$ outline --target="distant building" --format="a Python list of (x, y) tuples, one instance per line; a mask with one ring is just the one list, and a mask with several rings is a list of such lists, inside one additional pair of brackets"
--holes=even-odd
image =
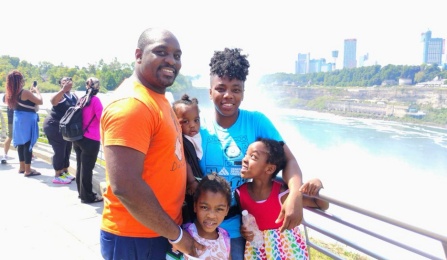
[(359, 67), (361, 67), (365, 66), (365, 62), (369, 59), (369, 53), (366, 53), (366, 54), (359, 57)]
[(298, 59), (295, 64), (295, 74), (305, 74), (309, 72), (309, 65), (310, 57), (310, 53), (305, 54), (299, 53), (298, 55)]
[(295, 74), (305, 74), (309, 73), (328, 72), (333, 71), (333, 69), (335, 65), (335, 63), (326, 63), (326, 59), (322, 58), (323, 59), (310, 59), (310, 54), (303, 54), (299, 53), (298, 55), (298, 59), (295, 64)]
[(413, 83), (411, 78), (399, 78), (398, 81), (399, 86), (403, 86), (410, 85)]
[(339, 54), (338, 50), (333, 50), (332, 53), (332, 58), (334, 59), (334, 63), (333, 68), (335, 71), (336, 67), (336, 59), (338, 58), (338, 54)]
[(335, 70), (335, 63), (325, 63), (323, 64), (322, 64), (320, 73), (321, 72), (330, 72), (334, 70)]
[(432, 33), (429, 29), (426, 33), (421, 33), (421, 40), (423, 43), (423, 53), (422, 62), (428, 64), (436, 64), (440, 66), (442, 65), (442, 55), (444, 54), (444, 50), (445, 40), (441, 38), (432, 38)]
[(356, 68), (357, 66), (356, 54), (356, 50), (357, 40), (355, 39), (345, 39), (344, 42), (344, 55), (343, 68)]
[(324, 58), (316, 60), (317, 59), (311, 59), (309, 62), (309, 73), (328, 72), (332, 71), (333, 64), (331, 63), (326, 63), (326, 61)]
[(389, 80), (383, 80), (381, 85), (384, 86), (395, 86), (397, 83), (397, 81), (392, 79), (387, 79)]

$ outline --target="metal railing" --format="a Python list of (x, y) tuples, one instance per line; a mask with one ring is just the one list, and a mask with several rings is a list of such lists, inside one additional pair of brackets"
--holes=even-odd
[[(376, 259), (447, 259), (447, 236), (442, 235), (410, 225), (406, 223), (361, 208), (322, 194), (318, 197), (331, 203), (328, 211), (306, 208), (303, 224), (305, 237), (309, 248), (315, 249), (321, 253), (334, 259), (347, 259), (345, 255), (343, 256), (329, 249), (326, 243), (321, 244), (321, 241), (333, 241), (328, 243), (343, 245), (342, 246), (347, 248), (342, 252), (357, 252)], [(311, 236), (318, 238), (317, 242)]]
[[(327, 212), (315, 209), (305, 208), (303, 225), (304, 234), (309, 250), (315, 250), (332, 259), (353, 259), (349, 253), (361, 256), (354, 259), (368, 259), (368, 257), (375, 259), (447, 259), (447, 237), (430, 231), (419, 228), (361, 208), (322, 194), (318, 197), (329, 202), (331, 206)], [(6, 112), (4, 106), (0, 106), (1, 114), (1, 141), (6, 134)], [(41, 138), (45, 138), (43, 134), (42, 123), (46, 113), (42, 112), (39, 123)], [(104, 163), (102, 149), (98, 156), (98, 162)], [(335, 250), (333, 245), (343, 248), (340, 250)]]

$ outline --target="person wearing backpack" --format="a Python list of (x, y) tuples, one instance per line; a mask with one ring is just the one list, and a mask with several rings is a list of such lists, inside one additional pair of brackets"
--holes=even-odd
[(52, 106), (51, 110), (47, 117), (44, 119), (43, 129), (49, 143), (52, 147), (54, 154), (52, 158), (52, 165), (55, 172), (55, 176), (52, 182), (56, 184), (70, 184), (74, 177), (68, 173), (69, 162), (72, 146), (72, 142), (64, 140), (59, 130), (59, 122), (69, 108), (76, 105), (78, 98), (75, 94), (71, 92), (73, 83), (71, 77), (64, 77), (59, 80), (59, 82), (61, 89), (54, 95), (50, 99)]
[(78, 103), (82, 108), (82, 120), (83, 138), (79, 140), (73, 141), (73, 149), (75, 149), (77, 166), (76, 171), (76, 181), (78, 193), (82, 203), (93, 203), (103, 201), (102, 197), (93, 192), (92, 182), (93, 170), (95, 166), (100, 147), (100, 120), (103, 110), (103, 106), (100, 100), (96, 95), (99, 91), (100, 87), (100, 83), (98, 79), (94, 77), (90, 77), (86, 82), (86, 95), (81, 98)]

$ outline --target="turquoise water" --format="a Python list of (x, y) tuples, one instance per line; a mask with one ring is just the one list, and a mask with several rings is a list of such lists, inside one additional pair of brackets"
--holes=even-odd
[[(405, 212), (412, 216), (420, 215), (414, 211), (416, 206), (424, 205), (432, 211), (447, 217), (446, 213), (442, 213), (444, 202), (447, 197), (447, 129), (429, 127), (374, 120), (346, 118), (331, 115), (295, 110), (276, 110), (271, 117), (280, 127), (281, 131), (295, 155), (302, 169), (304, 179), (315, 177), (321, 178), (329, 195), (368, 209), (377, 210), (385, 215), (395, 215), (400, 219), (411, 219)], [(416, 223), (421, 224), (420, 220), (430, 222), (428, 217), (423, 216)], [(445, 232), (447, 226), (442, 224)]]
[[(318, 176), (323, 182), (324, 188), (321, 193), (331, 197), (393, 219), (446, 236), (447, 232), (445, 205), (447, 196), (447, 129), (375, 120), (347, 118), (326, 114), (305, 111), (276, 109), (266, 112), (279, 128), (298, 161), (303, 172), (303, 180)], [(357, 221), (363, 226), (373, 227), (376, 232), (414, 246), (426, 252), (443, 255), (440, 244), (422, 240), (411, 235), (353, 215), (348, 215), (337, 207), (331, 206), (329, 212), (345, 219)], [(380, 252), (374, 246), (381, 247), (380, 251), (385, 249), (390, 259), (402, 259), (404, 253), (372, 240), (368, 243), (369, 239), (343, 229), (336, 229), (338, 234), (346, 233), (354, 241), (361, 241), (371, 246), (372, 251)]]

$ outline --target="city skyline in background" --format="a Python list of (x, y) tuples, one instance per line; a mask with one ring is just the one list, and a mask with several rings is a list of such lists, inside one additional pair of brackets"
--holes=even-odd
[[(350, 68), (354, 68), (366, 66), (377, 65), (377, 61), (373, 63), (366, 63), (369, 59), (369, 53), (365, 53), (357, 54), (357, 39), (344, 39), (343, 51), (341, 56), (339, 50), (333, 50), (332, 52), (331, 59), (321, 58), (313, 58), (311, 53), (299, 53), (295, 65), (295, 74), (303, 74), (319, 72), (329, 72), (337, 69)], [(421, 40), (420, 38), (421, 46), (420, 52), (421, 58), (421, 64), (436, 64), (443, 69), (447, 67), (447, 54), (444, 60), (443, 58), (445, 53), (445, 38), (440, 38), (432, 37), (432, 31), (428, 29), (428, 31), (421, 33)], [(341, 57), (343, 65), (341, 68), (337, 66), (337, 60)], [(406, 65), (404, 64), (394, 64), (397, 65)], [(338, 62), (339, 65), (342, 62)]]

